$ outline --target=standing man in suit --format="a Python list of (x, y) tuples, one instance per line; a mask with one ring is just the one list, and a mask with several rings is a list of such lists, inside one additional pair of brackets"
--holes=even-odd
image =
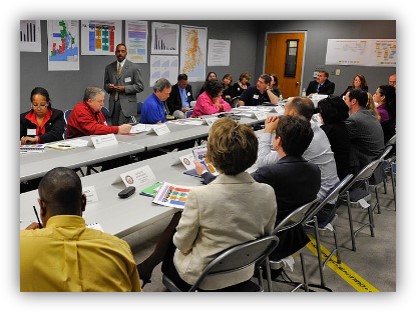
[(315, 94), (315, 93), (320, 94), (329, 95), (334, 94), (335, 87), (335, 83), (332, 82), (328, 80), (329, 75), (328, 72), (322, 70), (318, 72), (318, 74), (316, 80), (310, 82), (308, 87), (306, 91), (306, 95)]
[(125, 124), (131, 122), (131, 116), (135, 116), (137, 113), (137, 101), (136, 94), (142, 92), (144, 88), (141, 77), (140, 70), (138, 65), (126, 59), (127, 53), (125, 44), (121, 43), (116, 46), (115, 56), (116, 54), (117, 61), (107, 65), (105, 69), (104, 86), (105, 91), (109, 94), (109, 106), (111, 121), (113, 126)]
[(372, 161), (378, 158), (384, 150), (384, 134), (380, 123), (366, 107), (368, 100), (367, 92), (363, 91), (360, 89), (350, 89), (343, 98), (349, 109), (350, 116), (345, 121), (351, 142), (350, 160), (352, 172), (355, 175), (363, 168)]
[(191, 109), (190, 101), (194, 101), (191, 84), (189, 86), (188, 80), (188, 76), (184, 73), (178, 75), (177, 80), (177, 84), (173, 85), (169, 98), (167, 100), (167, 104), (169, 109), (169, 113), (178, 119), (182, 119), (185, 118), (185, 113)]

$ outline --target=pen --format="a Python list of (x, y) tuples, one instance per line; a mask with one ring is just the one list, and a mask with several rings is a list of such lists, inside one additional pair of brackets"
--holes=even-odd
[(34, 205), (33, 207), (34, 211), (37, 219), (38, 220), (39, 228), (43, 228), (42, 224), (40, 220), (36, 209)]

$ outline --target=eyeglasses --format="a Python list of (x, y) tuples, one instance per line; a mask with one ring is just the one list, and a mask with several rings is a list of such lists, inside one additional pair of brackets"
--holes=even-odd
[(37, 107), (44, 108), (48, 106), (48, 103), (47, 102), (35, 103), (32, 102), (32, 107), (35, 108), (39, 108)]

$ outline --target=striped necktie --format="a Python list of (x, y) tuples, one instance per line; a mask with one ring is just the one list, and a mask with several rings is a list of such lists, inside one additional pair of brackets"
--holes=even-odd
[[(120, 63), (118, 63), (117, 73), (117, 77), (120, 78), (121, 76), (122, 67)], [(120, 92), (116, 91), (115, 96), (115, 100), (116, 102), (119, 98), (119, 93)]]

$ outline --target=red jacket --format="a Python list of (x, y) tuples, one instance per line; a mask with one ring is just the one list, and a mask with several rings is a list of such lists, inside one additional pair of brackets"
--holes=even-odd
[(119, 126), (107, 126), (105, 118), (101, 111), (97, 112), (94, 112), (89, 105), (82, 101), (75, 105), (73, 109), (70, 114), (67, 125), (66, 136), (68, 139), (83, 136), (108, 134), (112, 133), (117, 134), (119, 129)]

